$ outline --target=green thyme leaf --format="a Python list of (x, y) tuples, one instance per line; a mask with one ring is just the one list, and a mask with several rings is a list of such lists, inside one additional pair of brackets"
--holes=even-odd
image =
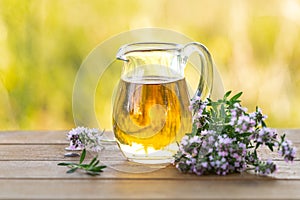
[(67, 166), (71, 165), (71, 163), (58, 163), (58, 166)]
[(80, 159), (79, 165), (80, 164), (84, 161), (86, 155), (86, 151), (87, 150), (83, 149)]
[(91, 166), (96, 162), (97, 158), (97, 155), (96, 158), (95, 156), (89, 164)]
[(78, 168), (76, 167), (74, 168), (72, 168), (65, 173), (71, 173), (75, 172)]
[(98, 165), (100, 161), (98, 159), (95, 163), (94, 162), (92, 166), (97, 166)]
[(229, 91), (225, 93), (224, 98), (225, 99), (230, 96), (230, 95), (232, 91)]
[(239, 92), (239, 93), (233, 96), (230, 100), (230, 101), (235, 102), (236, 102), (238, 98), (242, 95), (242, 92)]
[(272, 152), (273, 152), (273, 148), (274, 144), (270, 143), (265, 144), (267, 145)]

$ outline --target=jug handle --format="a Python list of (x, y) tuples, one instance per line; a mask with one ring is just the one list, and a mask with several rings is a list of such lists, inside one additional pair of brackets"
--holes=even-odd
[(199, 55), (201, 63), (201, 65), (194, 65), (201, 73), (199, 82), (196, 93), (195, 92), (194, 97), (198, 96), (202, 99), (208, 98), (210, 95), (212, 91), (213, 85), (213, 61), (211, 55), (206, 47), (200, 43), (196, 42), (186, 44), (182, 49), (183, 51), (183, 62), (185, 66), (191, 54), (195, 52)]

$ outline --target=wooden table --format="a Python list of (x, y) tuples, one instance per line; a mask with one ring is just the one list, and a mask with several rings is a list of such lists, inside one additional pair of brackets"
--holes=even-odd
[[(276, 174), (268, 177), (264, 177), (246, 173), (223, 176), (217, 176), (213, 175), (200, 177), (189, 174), (182, 174), (170, 165), (164, 168), (148, 173), (127, 173), (110, 168), (106, 168), (100, 176), (92, 177), (82, 173), (66, 174), (67, 168), (56, 166), (59, 162), (64, 161), (79, 160), (79, 158), (64, 158), (65, 148), (68, 143), (65, 138), (66, 131), (13, 131), (9, 132), (0, 132), (0, 199), (150, 199), (148, 198), (157, 199), (300, 199), (300, 170), (299, 151), (297, 157), (293, 164), (287, 164), (277, 157), (276, 162), (278, 164), (279, 170)], [(116, 168), (128, 165), (128, 161), (121, 161), (118, 157), (108, 153), (107, 155), (100, 158), (103, 162), (115, 160), (117, 164), (111, 166)], [(287, 136), (299, 149), (300, 135), (300, 130), (286, 130)], [(106, 144), (111, 153), (117, 151), (116, 144)], [(263, 157), (271, 156), (276, 158), (276, 154), (269, 154), (268, 151), (262, 151)], [(93, 155), (89, 155), (89, 160), (92, 156)]]

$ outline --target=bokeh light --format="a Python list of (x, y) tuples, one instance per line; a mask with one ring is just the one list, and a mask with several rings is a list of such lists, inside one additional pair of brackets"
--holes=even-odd
[(145, 27), (160, 27), (180, 32), (196, 41), (203, 43), (210, 50), (224, 82), (225, 90), (243, 91), (242, 102), (250, 110), (254, 110), (258, 104), (268, 116), (268, 125), (275, 127), (299, 128), (300, 120), (300, 67), (300, 0), (246, 0), (242, 1), (238, 0), (189, 0), (185, 1), (177, 0), (125, 0), (27, 0), (23, 1), (13, 0), (0, 0), (0, 130), (71, 129), (74, 125), (72, 113), (72, 94), (74, 81), (78, 70), (83, 60), (92, 49), (100, 43), (112, 36), (122, 32)]

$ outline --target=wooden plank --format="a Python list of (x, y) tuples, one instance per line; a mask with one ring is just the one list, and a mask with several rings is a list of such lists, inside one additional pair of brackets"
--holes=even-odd
[[(59, 131), (0, 131), (0, 144), (68, 144), (69, 142), (66, 137), (66, 136), (68, 132), (67, 130), (61, 130)], [(109, 131), (106, 131), (103, 138), (113, 140), (114, 138), (113, 133)]]
[(300, 199), (300, 181), (270, 180), (205, 180), (201, 181), (187, 180), (178, 181), (164, 180), (102, 180), (97, 179), (93, 180), (0, 180), (0, 198), (3, 199), (151, 199), (238, 199)]
[(8, 131), (7, 131), (0, 132), (0, 144), (67, 144), (68, 142), (66, 139), (66, 135), (68, 131)]
[[(0, 131), (0, 144), (68, 144), (68, 141), (66, 139), (66, 135), (68, 132), (68, 130), (62, 130), (60, 131)], [(278, 129), (278, 133), (281, 134), (286, 133), (288, 139), (289, 139), (295, 143), (300, 143), (300, 129)], [(111, 139), (113, 139), (113, 134), (110, 130), (105, 132), (105, 137)]]
[(65, 145), (0, 145), (0, 160), (64, 160), (64, 151)]
[(130, 172), (126, 171), (121, 171), (124, 165), (130, 165), (125, 162), (108, 166), (100, 176), (94, 177), (92, 178), (84, 173), (78, 172), (71, 174), (66, 174), (67, 167), (56, 166), (59, 161), (0, 161), (0, 179), (80, 179), (121, 179), (133, 179), (166, 180), (166, 179), (173, 180), (190, 180), (188, 179), (197, 180), (235, 180), (242, 179), (240, 180), (251, 179), (267, 179), (271, 177), (278, 179), (289, 179), (300, 180), (300, 161), (296, 162), (293, 164), (288, 164), (283, 161), (277, 161), (276, 163), (279, 169), (276, 173), (268, 177), (256, 175), (248, 173), (239, 174), (239, 173), (226, 176), (206, 175), (208, 176), (198, 176), (191, 174), (184, 174), (179, 172), (173, 165), (169, 165), (162, 168), (153, 169), (151, 172), (145, 173), (137, 173), (139, 170)]
[[(0, 147), (0, 161), (2, 160), (6, 161), (11, 160), (45, 160), (54, 161), (58, 160), (62, 161), (79, 160), (79, 157), (73, 158), (64, 157), (64, 153), (70, 152), (65, 150), (66, 144), (46, 144), (42, 145), (38, 144), (29, 144), (31, 145), (23, 144), (14, 145), (12, 144), (2, 144)], [(119, 149), (116, 144), (105, 144), (105, 153), (101, 153), (101, 157), (104, 160), (117, 160), (124, 159)], [(98, 153), (92, 152), (87, 152), (87, 160), (93, 157)], [(74, 151), (79, 153), (82, 151)]]
[[(0, 161), (3, 160), (78, 160), (78, 158), (64, 158), (64, 154), (66, 153), (65, 148), (68, 145), (62, 144), (49, 144), (41, 145), (37, 144), (25, 145), (27, 144), (21, 145), (16, 145), (2, 144), (0, 147)], [(117, 145), (112, 143), (108, 143), (110, 144), (105, 144), (105, 150), (100, 153), (100, 158), (103, 160), (107, 160), (118, 161), (124, 159), (124, 158)], [(261, 152), (261, 158), (266, 159), (271, 158), (275, 160), (283, 160), (278, 155), (277, 151), (273, 152), (269, 151), (267, 148), (263, 148), (258, 152)], [(93, 154), (90, 152), (88, 155), (88, 159), (97, 154)], [(300, 151), (297, 151), (296, 158), (299, 159), (300, 157)], [(300, 150), (300, 142), (294, 145)]]

